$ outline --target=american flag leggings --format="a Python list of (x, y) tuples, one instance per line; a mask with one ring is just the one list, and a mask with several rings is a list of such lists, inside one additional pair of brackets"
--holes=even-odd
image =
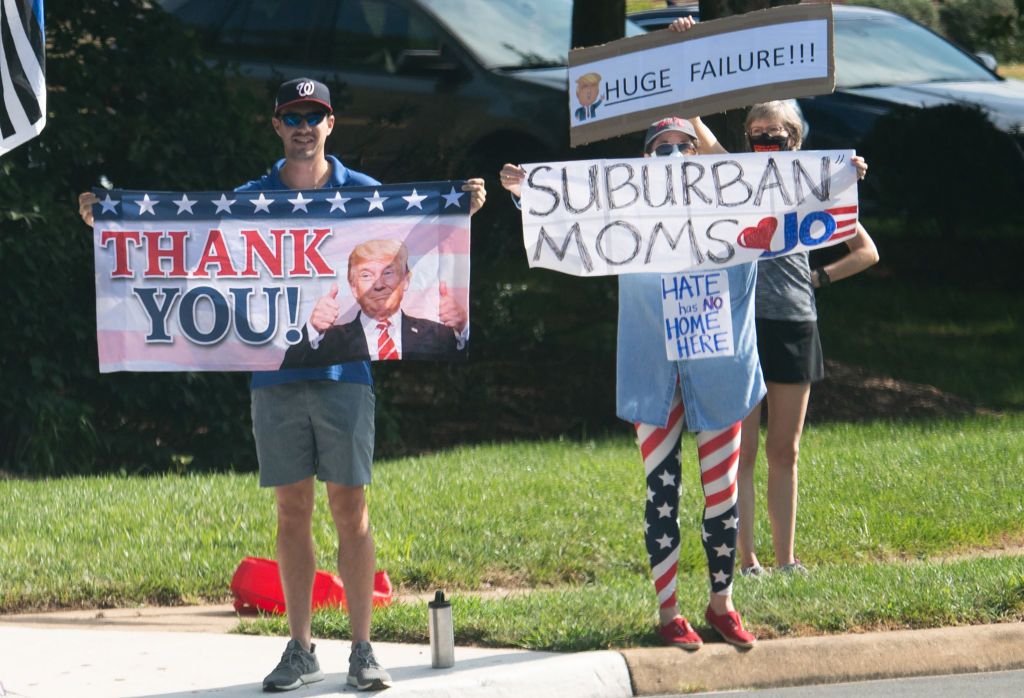
[[(673, 397), (668, 424), (665, 428), (644, 424), (636, 424), (638, 440), (645, 467), (647, 485), (644, 528), (645, 540), (659, 603), (662, 608), (676, 605), (676, 583), (680, 537), (678, 516), (681, 469), (681, 440), (684, 411), (678, 388)], [(705, 505), (701, 535), (707, 559), (711, 590), (720, 594), (731, 594), (738, 529), (737, 498), (737, 475), (741, 421), (723, 430), (697, 432), (698, 454)]]

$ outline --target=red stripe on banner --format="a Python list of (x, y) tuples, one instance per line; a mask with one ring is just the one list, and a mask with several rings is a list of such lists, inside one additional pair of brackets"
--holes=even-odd
[(847, 231), (839, 232), (835, 233), (831, 236), (830, 241), (840, 240), (841, 239), (855, 235), (857, 231), (856, 228)]
[(738, 422), (711, 439), (698, 447), (698, 456), (701, 460), (705, 458), (710, 454), (716, 451), (736, 437), (740, 429), (740, 423)]
[(855, 218), (851, 219), (846, 219), (836, 220), (836, 228), (842, 228), (856, 225), (858, 219)]
[(683, 414), (683, 408), (682, 403), (679, 403), (676, 408), (671, 411), (667, 426), (663, 428), (659, 428), (653, 431), (641, 445), (642, 460), (646, 461), (650, 454), (661, 445), (665, 439), (678, 423)]
[(733, 464), (738, 460), (739, 450), (735, 450), (727, 458), (717, 465), (701, 473), (702, 483), (706, 484), (714, 481), (726, 474)]
[(710, 507), (727, 500), (731, 499), (736, 490), (736, 483), (732, 482), (728, 488), (717, 493), (705, 496), (705, 501), (706, 507)]
[(850, 206), (846, 207), (839, 207), (831, 209), (827, 209), (826, 212), (834, 216), (848, 214), (856, 214), (858, 210), (858, 206)]
[(671, 565), (671, 566), (662, 576), (655, 580), (656, 591), (660, 592), (663, 589), (669, 584), (676, 575), (678, 564), (678, 562)]

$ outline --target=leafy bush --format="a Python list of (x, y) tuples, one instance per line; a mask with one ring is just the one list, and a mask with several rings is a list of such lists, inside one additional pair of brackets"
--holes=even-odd
[(950, 38), (972, 51), (988, 51), (1001, 60), (1024, 60), (1024, 46), (1022, 42), (1021, 11), (1016, 0), (944, 0), (939, 11), (944, 32)]
[[(198, 44), (176, 21), (144, 0), (112, 1), (50, 8), (47, 17), (48, 124), (41, 136), (0, 158), (0, 262), (5, 270), (0, 291), (9, 301), (0, 323), (0, 383), (0, 471), (37, 476), (119, 470), (144, 472), (255, 467), (248, 406), (247, 373), (97, 373), (92, 237), (77, 215), (77, 194), (95, 185), (101, 174), (124, 188), (173, 190), (230, 188), (261, 174), (280, 154), (282, 147), (270, 127), (267, 97), (242, 91), (228, 69), (203, 62)], [(615, 422), (612, 400), (615, 300), (613, 279), (582, 281), (527, 269), (517, 229), (517, 212), (493, 179), (501, 162), (499, 152), (472, 152), (471, 162), (455, 162), (467, 154), (438, 152), (435, 158), (408, 158), (419, 169), (369, 173), (390, 180), (481, 174), (488, 176), (493, 201), (474, 220), (473, 356), (467, 366), (409, 365), (374, 367), (378, 388), (378, 453), (391, 454), (446, 446), (456, 442), (564, 433), (590, 434)], [(501, 155), (535, 157), (504, 141)], [(568, 153), (544, 153), (555, 160)]]
[(280, 148), (264, 116), (267, 107), (233, 91), (226, 72), (203, 63), (194, 44), (172, 19), (143, 0), (115, 0), (47, 12), (48, 123), (41, 136), (0, 158), (0, 262), (4, 269), (0, 292), (9, 301), (0, 320), (0, 383), (0, 468), (25, 474), (80, 473), (109, 468), (142, 471), (172, 467), (251, 466), (255, 461), (249, 437), (246, 378), (243, 374), (131, 374), (98, 376), (91, 234), (77, 215), (77, 193), (94, 185), (101, 173), (124, 187), (174, 189), (231, 187), (260, 173)]

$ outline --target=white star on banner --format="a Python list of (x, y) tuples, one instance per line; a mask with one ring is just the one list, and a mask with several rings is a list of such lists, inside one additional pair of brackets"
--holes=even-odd
[(222, 193), (220, 199), (212, 202), (216, 207), (215, 213), (219, 213), (223, 212), (232, 213), (231, 206), (236, 203), (236, 200), (226, 198), (225, 194)]
[(407, 209), (408, 211), (414, 207), (421, 210), (422, 210), (421, 202), (427, 198), (429, 198), (425, 195), (418, 195), (416, 189), (414, 188), (411, 195), (400, 197), (408, 202)]
[(261, 191), (259, 198), (255, 200), (249, 200), (254, 206), (254, 213), (261, 211), (261, 210), (270, 214), (269, 208), (270, 204), (274, 202), (274, 199), (268, 199)]
[(444, 194), (440, 195), (445, 199), (445, 209), (452, 206), (460, 207), (460, 200), (464, 193), (462, 192), (456, 192), (453, 185), (449, 194)]
[(178, 206), (177, 214), (179, 215), (186, 211), (191, 214), (193, 214), (192, 207), (198, 202), (195, 200), (190, 200), (184, 192), (181, 199), (172, 201)]
[(724, 571), (717, 571), (712, 576), (715, 582), (718, 583), (724, 584), (728, 582), (729, 576), (728, 574), (724, 573)]
[(671, 517), (672, 513), (672, 508), (667, 502), (660, 507), (656, 508), (659, 514), (659, 518), (667, 517)]
[(108, 193), (105, 198), (105, 199), (99, 202), (102, 208), (101, 213), (111, 212), (116, 214), (116, 207), (120, 202), (112, 199)]
[(369, 202), (368, 212), (374, 210), (375, 208), (383, 212), (383, 204), (389, 197), (381, 197), (378, 190), (375, 190), (373, 197), (364, 197), (365, 200)]
[(648, 486), (647, 491), (647, 501), (653, 503), (655, 494), (653, 490), (651, 490)]
[(729, 557), (733, 549), (724, 543), (720, 546), (711, 548), (717, 553), (718, 556), (724, 556)]
[(662, 481), (663, 486), (675, 486), (675, 481), (674, 476), (667, 472), (663, 472), (659, 477)]
[(663, 534), (663, 536), (655, 540), (659, 543), (660, 548), (670, 548), (672, 544), (672, 538), (666, 534)]
[(702, 526), (701, 531), (702, 541), (707, 541), (710, 537), (710, 535)]
[(347, 212), (345, 205), (351, 198), (342, 197), (340, 192), (335, 192), (335, 196), (326, 200), (332, 204), (329, 213), (339, 209), (346, 214)]
[(139, 215), (141, 215), (147, 212), (155, 216), (154, 206), (158, 203), (158, 199), (150, 199), (150, 198), (147, 192), (141, 200), (134, 203), (140, 208)]
[(302, 193), (300, 192), (295, 199), (288, 199), (288, 202), (293, 204), (293, 212), (296, 212), (301, 209), (303, 211), (308, 213), (307, 204), (314, 200), (311, 198), (307, 199), (303, 197)]
[(737, 529), (738, 518), (734, 514), (731, 518), (723, 520), (724, 525), (726, 529)]
[(650, 524), (646, 521), (644, 521), (643, 524), (644, 533), (647, 534), (649, 530)]

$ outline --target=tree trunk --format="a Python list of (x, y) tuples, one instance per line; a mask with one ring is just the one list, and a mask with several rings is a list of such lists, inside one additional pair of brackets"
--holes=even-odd
[(575, 0), (573, 4), (572, 25), (572, 47), (576, 48), (603, 44), (623, 37), (625, 25), (625, 0)]
[[(731, 152), (739, 152), (748, 149), (743, 128), (747, 109), (733, 109), (720, 114), (702, 115), (704, 120), (716, 135), (724, 147)], [(798, 0), (699, 0), (699, 6), (701, 22), (783, 5), (798, 4)]]

